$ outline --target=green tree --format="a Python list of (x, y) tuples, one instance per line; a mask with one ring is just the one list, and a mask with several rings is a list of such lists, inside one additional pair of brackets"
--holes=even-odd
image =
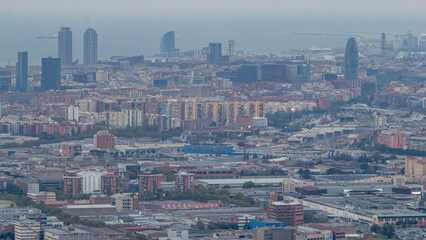
[(255, 183), (251, 182), (253, 181), (247, 181), (249, 182), (245, 182), (242, 187), (243, 188), (251, 188), (255, 187)]
[(306, 169), (300, 169), (299, 172), (300, 177), (304, 179), (311, 179), (311, 174), (310, 170)]
[(194, 227), (199, 230), (204, 230), (206, 228), (205, 224), (201, 221), (197, 221), (197, 222)]
[(389, 224), (388, 223), (384, 224), (382, 228), (381, 233), (389, 238), (393, 238), (395, 235), (395, 226), (393, 224)]
[(366, 163), (364, 163), (360, 165), (360, 169), (365, 170), (367, 170), (371, 167)]
[(315, 217), (314, 213), (309, 211), (310, 212), (305, 212), (304, 215), (304, 222), (307, 223), (314, 223), (315, 221)]

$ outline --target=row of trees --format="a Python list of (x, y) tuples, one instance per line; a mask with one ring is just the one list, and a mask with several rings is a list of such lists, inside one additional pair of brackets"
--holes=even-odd
[[(68, 135), (62, 136), (58, 134), (52, 135), (46, 133), (38, 134), (39, 140), (26, 141), (22, 143), (9, 142), (2, 145), (5, 148), (27, 148), (37, 146), (44, 144), (58, 143), (60, 142), (80, 140), (88, 138), (92, 138), (94, 134), (103, 129), (103, 127), (97, 127), (89, 131), (73, 133), (72, 136)], [(179, 128), (178, 128), (164, 132), (158, 132), (158, 126), (154, 125), (146, 125), (148, 126), (130, 128), (118, 129), (112, 129), (108, 131), (116, 136), (121, 137), (134, 138), (139, 137), (160, 138), (164, 141), (169, 138), (179, 136), (183, 131)]]
[(390, 148), (384, 145), (378, 144), (377, 143), (374, 147), (374, 150), (376, 150), (382, 153), (398, 155), (416, 156), (420, 156), (425, 157), (426, 155), (426, 151), (415, 150), (413, 149), (409, 149), (403, 150), (405, 149), (400, 149)]
[(314, 213), (310, 211), (308, 211), (304, 213), (304, 222), (307, 223), (326, 223), (329, 221), (325, 218), (321, 217), (316, 217)]
[(194, 225), (192, 227), (199, 230), (207, 230), (205, 229), (212, 230), (229, 229), (238, 230), (238, 226), (237, 224), (232, 222), (216, 221), (210, 221), (207, 225), (207, 226), (201, 221), (199, 221)]
[(191, 200), (201, 202), (207, 202), (211, 200), (217, 200), (245, 207), (249, 207), (254, 206), (259, 207), (262, 203), (259, 201), (255, 201), (252, 197), (239, 193), (231, 195), (228, 189), (217, 189), (212, 187), (206, 188), (201, 185), (195, 185), (194, 189), (186, 192), (170, 191), (159, 191), (156, 195), (150, 194), (146, 194), (143, 199), (148, 201), (153, 200)]
[(27, 148), (37, 146), (44, 144), (58, 143), (68, 141), (73, 141), (80, 140), (88, 138), (92, 138), (94, 134), (98, 132), (98, 131), (102, 129), (97, 127), (97, 128), (83, 132), (79, 133), (75, 133), (75, 134), (71, 136), (66, 134), (67, 135), (62, 136), (58, 134), (52, 135), (45, 133), (38, 135), (39, 139), (39, 140), (24, 141), (23, 143), (8, 142), (4, 144), (3, 143), (3, 148)]
[(280, 176), (287, 175), (287, 174), (284, 170), (278, 169), (262, 170), (258, 170), (254, 171), (246, 170), (242, 169), (239, 174), (241, 176)]
[(398, 238), (395, 232), (395, 226), (392, 224), (385, 223), (381, 228), (378, 224), (373, 224), (371, 228), (371, 231), (377, 234), (383, 235), (389, 239)]
[(160, 138), (163, 140), (165, 140), (171, 137), (173, 137), (180, 136), (182, 132), (181, 128), (178, 128), (164, 132), (159, 132), (158, 126), (156, 125), (147, 125), (140, 127), (122, 128), (110, 129), (109, 132), (114, 135), (118, 137), (134, 138), (143, 137), (156, 138)]
[(276, 112), (273, 114), (267, 114), (268, 121), (268, 125), (271, 126), (291, 132), (299, 129), (293, 124), (295, 120), (299, 119), (309, 114), (321, 114), (326, 112), (326, 110), (322, 109), (315, 108), (311, 111), (308, 111), (308, 110), (292, 112), (288, 113), (284, 111), (280, 111)]

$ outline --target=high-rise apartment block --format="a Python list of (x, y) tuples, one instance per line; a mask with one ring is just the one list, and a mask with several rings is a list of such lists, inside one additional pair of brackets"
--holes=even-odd
[(148, 193), (153, 194), (151, 195), (156, 195), (157, 191), (161, 186), (161, 182), (166, 182), (167, 180), (165, 175), (161, 174), (154, 174), (150, 173), (146, 172), (148, 173), (143, 173), (139, 176), (138, 180), (139, 188), (139, 199), (143, 199), (144, 196)]
[(102, 176), (101, 177), (101, 192), (102, 194), (111, 195), (118, 193), (120, 188), (120, 183), (119, 176), (114, 174), (106, 174)]
[(98, 133), (94, 135), (94, 147), (98, 148), (99, 149), (103, 149), (114, 148), (115, 146), (115, 136), (112, 134), (108, 133), (108, 131), (99, 131)]
[(77, 175), (77, 173), (73, 172), (68, 172), (64, 174), (64, 192), (68, 197), (69, 198), (78, 198), (78, 197), (83, 191), (83, 179), (82, 177)]
[(185, 172), (186, 171), (179, 171), (175, 176), (175, 187), (176, 191), (181, 192), (186, 192), (192, 190), (194, 187), (194, 174)]
[(74, 122), (78, 122), (79, 120), (79, 107), (77, 106), (70, 105), (72, 106), (67, 107), (67, 115), (66, 113), (67, 120)]
[(406, 156), (405, 159), (405, 176), (411, 179), (426, 179), (426, 157), (416, 157)]

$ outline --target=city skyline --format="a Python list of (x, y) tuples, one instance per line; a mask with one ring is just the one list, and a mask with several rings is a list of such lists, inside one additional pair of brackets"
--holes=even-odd
[(363, 239), (368, 240), (418, 240), (426, 236), (426, 38), (424, 0), (401, 1), (397, 0), (353, 1), (329, 0), (268, 0), (263, 2), (254, 0), (156, 0), (78, 0), (0, 1), (0, 30), (0, 239), (31, 240), (101, 239), (118, 240), (208, 240), (212, 239), (301, 240)]
[[(136, 50), (147, 56), (158, 52), (158, 40), (166, 31), (173, 29), (179, 36), (176, 40), (176, 45), (183, 51), (204, 48), (208, 42), (225, 42), (232, 39), (238, 42), (238, 48), (254, 53), (277, 53), (293, 48), (307, 48), (312, 46), (327, 47), (339, 46), (344, 47), (347, 39), (343, 37), (333, 37), (315, 36), (315, 39), (311, 37), (293, 35), (289, 32), (303, 32), (349, 34), (355, 35), (360, 34), (366, 37), (375, 37), (384, 31), (387, 33), (387, 39), (391, 42), (396, 34), (403, 34), (410, 30), (417, 35), (423, 31), (424, 27), (421, 23), (426, 21), (423, 15), (404, 16), (400, 14), (394, 17), (384, 16), (379, 18), (375, 15), (371, 15), (359, 17), (350, 17), (337, 10), (335, 13), (324, 16), (309, 15), (304, 17), (304, 21), (294, 21), (295, 18), (288, 15), (265, 15), (256, 16), (255, 21), (252, 17), (246, 16), (237, 17), (229, 14), (212, 22), (212, 18), (207, 15), (202, 17), (194, 15), (184, 17), (171, 15), (163, 18), (144, 15), (109, 18), (105, 16), (89, 15), (82, 17), (64, 15), (59, 18), (53, 15), (40, 16), (24, 19), (28, 16), (9, 16), (8, 20), (16, 22), (17, 26), (5, 25), (0, 26), (0, 32), (4, 33), (0, 41), (0, 67), (17, 61), (16, 52), (24, 50), (30, 52), (29, 59), (29, 65), (37, 65), (42, 56), (56, 56), (58, 50), (52, 47), (52, 39), (35, 39), (37, 35), (53, 36), (58, 28), (65, 26), (71, 27), (76, 37), (73, 44), (73, 53), (74, 59), (83, 62), (84, 58), (83, 52), (84, 44), (78, 36), (82, 35), (89, 25), (103, 38), (98, 47), (99, 53), (97, 58), (108, 59), (112, 56), (130, 55)], [(7, 13), (0, 15), (0, 20), (6, 20)], [(140, 31), (131, 31), (135, 27)], [(122, 36), (133, 36), (128, 38)]]

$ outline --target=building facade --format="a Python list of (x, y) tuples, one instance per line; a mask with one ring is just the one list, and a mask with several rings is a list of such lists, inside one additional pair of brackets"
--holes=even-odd
[(181, 192), (186, 192), (192, 190), (194, 187), (194, 174), (185, 172), (186, 171), (179, 171), (175, 176), (175, 185), (176, 191)]
[(42, 90), (59, 90), (61, 87), (61, 62), (60, 58), (54, 58), (51, 57), (47, 58), (42, 58), (42, 73), (41, 86)]
[(84, 39), (84, 64), (87, 65), (93, 65), (97, 64), (98, 60), (98, 38), (97, 34), (95, 30), (91, 28), (88, 28), (85, 32), (83, 37)]
[(60, 59), (60, 63), (63, 65), (71, 65), (72, 63), (72, 32), (69, 27), (61, 27), (60, 31), (58, 33), (58, 58)]
[(25, 92), (28, 91), (28, 52), (18, 52), (18, 61), (16, 64), (16, 90), (21, 92)]
[(267, 205), (267, 217), (271, 219), (279, 221), (283, 221), (286, 225), (287, 226), (293, 226), (297, 227), (299, 225), (303, 224), (304, 220), (304, 210), (303, 205), (295, 202), (288, 203), (282, 202), (271, 202), (273, 203)]
[(345, 56), (345, 79), (351, 80), (354, 79), (358, 79), (359, 77), (358, 69), (359, 65), (359, 56), (357, 44), (355, 38), (352, 37), (348, 39), (346, 47)]

